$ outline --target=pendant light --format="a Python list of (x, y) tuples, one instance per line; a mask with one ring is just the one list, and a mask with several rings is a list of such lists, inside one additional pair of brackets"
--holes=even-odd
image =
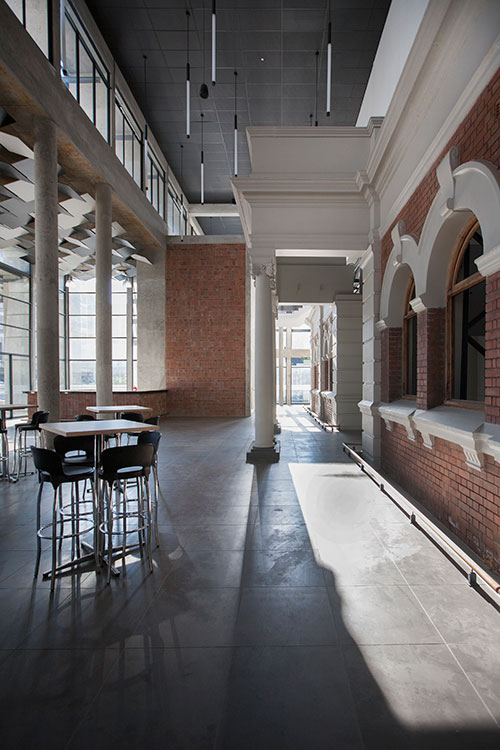
[(332, 48), (331, 33), (332, 29), (331, 18), (331, 3), (329, 0), (329, 12), (328, 33), (327, 56), (327, 72), (326, 111), (326, 115), (329, 117), (331, 114), (331, 86), (332, 64)]
[(200, 186), (201, 198), (200, 202), (203, 206), (204, 202), (205, 195), (204, 186), (204, 161), (203, 138), (203, 120), (205, 114), (201, 113), (201, 150), (200, 173)]
[(212, 63), (212, 85), (216, 85), (216, 0), (212, 0)]
[(200, 87), (199, 94), (200, 98), (205, 99), (209, 98), (209, 92), (207, 84), (205, 82), (205, 5), (203, 1), (202, 8), (202, 16), (203, 20), (202, 25), (202, 75), (202, 83)]
[(189, 24), (190, 14), (189, 10), (186, 10), (186, 16), (187, 20), (186, 27), (187, 56), (186, 69), (186, 137), (190, 139), (190, 74), (189, 51)]
[(238, 142), (237, 119), (237, 75), (238, 75), (237, 71), (234, 71), (234, 171), (234, 177), (237, 177), (238, 167)]
[(318, 127), (318, 71), (319, 51), (316, 51), (315, 56), (316, 63), (315, 64), (315, 126)]

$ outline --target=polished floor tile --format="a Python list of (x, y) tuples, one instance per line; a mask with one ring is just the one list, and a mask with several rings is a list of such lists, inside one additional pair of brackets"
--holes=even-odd
[[(59, 578), (52, 596), (49, 581), (33, 580), (36, 477), (30, 475), (15, 485), (2, 484), (4, 516), (0, 536), (0, 693), (2, 720), (0, 747), (33, 750), (47, 745), (56, 750), (166, 748), (176, 750), (484, 750), (500, 746), (499, 673), (500, 613), (466, 584), (462, 575), (341, 450), (343, 435), (322, 432), (300, 407), (279, 409), (283, 421), (281, 461), (277, 465), (255, 466), (244, 463), (253, 428), (251, 419), (166, 419), (162, 425), (159, 472), (162, 491), (158, 509), (160, 546), (154, 551), (152, 575), (135, 549), (115, 565), (119, 574), (107, 585), (105, 577), (88, 568)], [(42, 569), (50, 567), (49, 550), (44, 547)], [(66, 545), (60, 554), (66, 560), (70, 552)]]

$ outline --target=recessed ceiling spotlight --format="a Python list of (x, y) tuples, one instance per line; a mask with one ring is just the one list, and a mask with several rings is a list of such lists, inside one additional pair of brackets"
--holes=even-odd
[(262, 56), (260, 59), (261, 62), (264, 62), (265, 60), (264, 56), (263, 58)]

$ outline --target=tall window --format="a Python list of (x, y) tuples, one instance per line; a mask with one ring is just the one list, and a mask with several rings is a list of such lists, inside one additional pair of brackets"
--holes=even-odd
[(124, 99), (116, 91), (115, 104), (115, 150), (116, 154), (136, 183), (140, 188), (142, 185), (142, 132), (139, 125), (125, 103)]
[(31, 316), (30, 291), (30, 278), (4, 267), (0, 267), (0, 403), (26, 403), (26, 392), (30, 387), (30, 338)]
[(64, 10), (63, 25), (61, 39), (61, 70), (62, 80), (104, 138), (109, 142), (109, 74), (92, 41), (72, 7), (66, 3)]
[[(94, 390), (96, 386), (96, 323), (95, 280), (71, 280), (68, 285), (69, 337), (69, 388), (73, 390)], [(114, 390), (131, 390), (136, 380), (137, 375), (136, 358), (136, 296), (131, 281), (126, 285), (116, 280), (112, 280), (112, 352), (113, 386)]]
[(180, 198), (171, 183), (168, 184), (168, 210), (167, 214), (168, 232), (171, 235), (176, 235), (185, 234), (186, 228), (186, 215)]
[(479, 224), (475, 220), (463, 234), (453, 258), (450, 271), (450, 279), (448, 295), (448, 332), (450, 344), (448, 363), (448, 394), (450, 398), (477, 402), (484, 402), (485, 342), (485, 278), (478, 272), (474, 261), (483, 254), (483, 241)]
[(403, 394), (409, 396), (416, 396), (417, 390), (417, 316), (410, 304), (415, 295), (415, 284), (413, 278), (409, 282), (405, 299), (403, 323)]
[(49, 55), (49, 17), (48, 4), (47, 0), (6, 0), (7, 4), (15, 14), (32, 38), (40, 48), (47, 58)]
[(165, 216), (165, 172), (154, 153), (148, 144), (146, 159), (146, 181), (147, 195), (148, 199), (163, 219)]

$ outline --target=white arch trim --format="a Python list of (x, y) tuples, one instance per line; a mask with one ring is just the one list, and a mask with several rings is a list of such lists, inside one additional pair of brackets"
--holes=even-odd
[(451, 248), (462, 228), (472, 215), (477, 216), (483, 235), (484, 253), (476, 262), (479, 270), (485, 277), (500, 270), (500, 172), (491, 163), (484, 160), (470, 161), (458, 166), (458, 150), (454, 147), (447, 154), (436, 170), (440, 187), (429, 209), (418, 245), (413, 237), (404, 234), (404, 222), (398, 222), (392, 233), (394, 245), (388, 260), (382, 286), (380, 304), (380, 318), (388, 326), (401, 325), (403, 299), (401, 285), (402, 276), (401, 269), (404, 265), (410, 268), (415, 280), (415, 294), (425, 308), (444, 307), (446, 302), (446, 280)]

